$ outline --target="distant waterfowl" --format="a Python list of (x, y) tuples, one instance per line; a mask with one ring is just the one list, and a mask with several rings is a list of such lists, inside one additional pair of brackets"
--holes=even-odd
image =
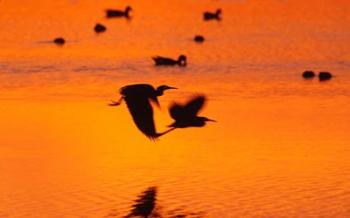
[(177, 103), (173, 103), (169, 108), (169, 111), (170, 115), (174, 120), (174, 122), (167, 127), (179, 128), (196, 127), (204, 127), (207, 121), (217, 122), (214, 120), (210, 119), (206, 117), (202, 117), (197, 115), (204, 105), (206, 100), (205, 96), (201, 95), (193, 98), (183, 105)]
[(65, 39), (61, 37), (57, 37), (59, 38), (55, 38), (53, 42), (58, 45), (62, 45), (65, 44)]
[(170, 58), (158, 56), (152, 57), (155, 63), (155, 65), (160, 65), (175, 66), (173, 65), (186, 66), (187, 64), (187, 57), (184, 55), (180, 55), (178, 58), (178, 60), (175, 60)]
[(164, 85), (159, 86), (156, 90), (153, 86), (147, 84), (134, 84), (125, 86), (120, 89), (120, 94), (123, 96), (116, 102), (112, 102), (109, 106), (117, 106), (121, 104), (122, 100), (125, 100), (126, 103), (134, 122), (140, 131), (150, 139), (155, 139), (167, 133), (168, 131), (161, 133), (157, 133), (153, 117), (153, 109), (151, 103), (151, 101), (159, 107), (158, 96), (162, 96), (165, 90), (173, 89), (177, 89), (177, 88)]
[(108, 9), (106, 11), (106, 17), (109, 18), (114, 18), (121, 17), (130, 18), (129, 13), (132, 9), (130, 6), (127, 6), (123, 12), (122, 10)]
[(99, 23), (97, 23), (94, 28), (94, 31), (97, 33), (101, 33), (106, 31), (106, 27), (103, 25)]
[(302, 75), (303, 77), (303, 78), (307, 79), (311, 79), (315, 77), (315, 73), (312, 71), (304, 71)]
[(221, 13), (222, 13), (221, 9), (217, 9), (215, 13), (209, 12), (204, 12), (203, 15), (204, 20), (211, 20), (215, 19), (217, 20), (221, 20)]
[(197, 35), (194, 37), (194, 41), (200, 43), (204, 42), (204, 40), (205, 40), (203, 36), (199, 35)]
[(328, 72), (319, 72), (318, 78), (319, 76), (319, 81), (323, 81), (330, 80), (332, 78), (332, 74)]

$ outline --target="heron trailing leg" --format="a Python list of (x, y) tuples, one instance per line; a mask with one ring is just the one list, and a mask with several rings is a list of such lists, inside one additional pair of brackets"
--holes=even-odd
[(157, 133), (157, 137), (163, 136), (164, 135), (176, 129), (174, 126), (173, 128), (171, 128), (161, 133)]
[(111, 101), (113, 102), (107, 105), (111, 106), (117, 106), (121, 104), (124, 98), (125, 97), (121, 97), (118, 101)]

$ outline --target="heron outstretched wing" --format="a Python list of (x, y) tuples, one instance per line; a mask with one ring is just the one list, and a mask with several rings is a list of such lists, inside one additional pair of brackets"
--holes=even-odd
[(203, 107), (205, 103), (206, 97), (202, 95), (200, 95), (193, 97), (185, 106), (184, 104), (184, 109), (186, 112), (187, 116), (196, 116), (198, 113)]
[(143, 96), (131, 95), (133, 96), (125, 96), (125, 101), (132, 116), (134, 122), (140, 131), (148, 137), (152, 139), (154, 139), (158, 137), (155, 126), (153, 116), (153, 110), (148, 98), (146, 98)]

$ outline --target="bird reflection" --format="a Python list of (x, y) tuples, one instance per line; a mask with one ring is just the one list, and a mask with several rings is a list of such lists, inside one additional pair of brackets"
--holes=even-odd
[(124, 17), (129, 19), (130, 17), (129, 12), (133, 9), (129, 6), (127, 6), (123, 12), (123, 10), (109, 9), (106, 10), (106, 17), (109, 18), (113, 18)]
[(150, 187), (139, 196), (132, 207), (132, 209), (128, 215), (123, 218), (138, 217), (142, 217), (146, 218), (151, 217), (161, 217), (155, 212), (156, 200), (157, 188), (155, 187)]
[(206, 117), (202, 117), (197, 115), (199, 112), (203, 107), (206, 101), (206, 97), (202, 95), (199, 95), (194, 97), (185, 104), (183, 105), (177, 103), (173, 103), (170, 107), (169, 110), (170, 116), (174, 119), (173, 123), (168, 126), (170, 127), (177, 128), (198, 127), (204, 127), (207, 121), (217, 122), (214, 120), (210, 119)]
[(125, 216), (123, 218), (141, 217), (146, 218), (160, 218), (164, 217), (169, 218), (199, 218), (204, 217), (205, 214), (202, 212), (187, 212), (182, 208), (178, 208), (170, 210), (164, 211), (157, 201), (157, 197), (158, 191), (157, 187), (149, 187), (141, 194), (138, 197), (135, 201), (130, 212)]
[(146, 84), (135, 84), (131, 85), (125, 86), (120, 89), (120, 94), (123, 96), (116, 102), (111, 102), (110, 106), (119, 106), (124, 99), (135, 124), (141, 132), (151, 139), (155, 139), (169, 132), (169, 130), (162, 133), (158, 133), (157, 134), (153, 117), (153, 109), (151, 103), (152, 102), (159, 106), (158, 96), (162, 96), (165, 90), (173, 89), (177, 89), (177, 88), (164, 85), (159, 86), (156, 90), (153, 86)]
[(175, 66), (173, 65), (186, 66), (187, 64), (187, 57), (184, 55), (180, 55), (178, 58), (178, 60), (175, 60), (170, 58), (159, 56), (152, 57), (155, 63), (155, 65), (160, 65)]

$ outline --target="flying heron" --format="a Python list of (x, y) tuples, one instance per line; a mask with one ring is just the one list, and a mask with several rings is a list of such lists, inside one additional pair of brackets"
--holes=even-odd
[(204, 12), (203, 15), (203, 19), (206, 20), (211, 20), (215, 19), (217, 20), (221, 20), (221, 13), (222, 13), (221, 9), (217, 9), (215, 13), (211, 12)]
[(116, 18), (121, 17), (130, 18), (129, 13), (132, 9), (130, 6), (127, 6), (123, 12), (123, 10), (109, 9), (106, 10), (106, 17), (109, 18)]
[(157, 133), (156, 130), (153, 115), (153, 110), (151, 102), (155, 103), (159, 107), (160, 107), (158, 99), (158, 96), (162, 96), (165, 90), (172, 89), (177, 89), (177, 88), (164, 85), (159, 86), (156, 90), (153, 86), (147, 84), (134, 84), (125, 86), (120, 89), (120, 94), (123, 96), (117, 101), (108, 105), (113, 106), (117, 106), (121, 104), (123, 100), (126, 102), (127, 106), (132, 117), (134, 122), (140, 131), (149, 138), (153, 140), (169, 132), (169, 130), (162, 133)]
[(207, 121), (217, 122), (214, 120), (210, 119), (206, 117), (202, 117), (197, 115), (199, 112), (203, 107), (206, 101), (206, 97), (202, 95), (198, 95), (200, 96), (196, 96), (189, 100), (186, 104), (182, 105), (177, 103), (173, 103), (169, 108), (169, 111), (170, 115), (174, 120), (174, 122), (167, 127), (173, 127), (170, 130), (177, 128), (198, 127), (204, 127)]
[(152, 58), (157, 66), (162, 65), (172, 66), (176, 65), (183, 66), (183, 67), (187, 65), (187, 57), (184, 55), (180, 55), (178, 58), (178, 60), (175, 60), (170, 58), (159, 56), (152, 57)]

